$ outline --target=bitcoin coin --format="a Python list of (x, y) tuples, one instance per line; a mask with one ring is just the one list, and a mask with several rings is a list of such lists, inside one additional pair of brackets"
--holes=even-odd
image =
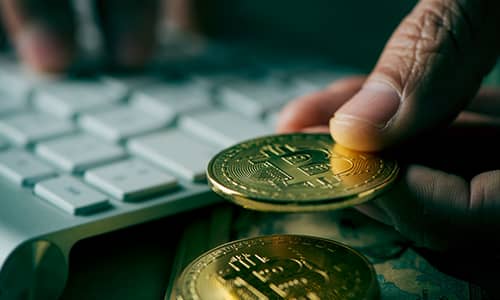
[(216, 155), (210, 162), (207, 169), (207, 178), (212, 189), (221, 196), (247, 208), (256, 210), (290, 212), (295, 211), (313, 211), (344, 208), (362, 203), (372, 198), (387, 188), (396, 179), (399, 169), (396, 161), (380, 157), (374, 154), (353, 151), (336, 144), (328, 134), (315, 134), (298, 133), (294, 134), (272, 135), (243, 142), (224, 150)]
[(342, 299), (379, 299), (380, 293), (374, 269), (364, 256), (347, 246), (333, 241), (309, 236), (287, 235), (275, 235), (234, 241), (218, 247), (200, 256), (184, 269), (177, 281), (173, 292), (170, 296), (170, 300), (210, 300), (285, 299), (323, 299), (327, 300)]

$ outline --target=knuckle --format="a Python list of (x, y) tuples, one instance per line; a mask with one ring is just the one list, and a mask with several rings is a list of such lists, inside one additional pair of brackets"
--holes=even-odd
[[(468, 42), (473, 34), (473, 28), (468, 11), (460, 2), (460, 0), (433, 0), (422, 3), (422, 9), (416, 12), (415, 16), (421, 24), (422, 32), (422, 36), (426, 39), (435, 41), (434, 46), (442, 46), (446, 45), (453, 46), (444, 48), (459, 51), (464, 45), (463, 41)], [(438, 51), (444, 47), (435, 48)]]
[(404, 19), (390, 40), (384, 52), (380, 63), (376, 68), (380, 80), (388, 81), (398, 89), (402, 94), (409, 93), (420, 80), (425, 79), (428, 66), (441, 60), (462, 60), (463, 52), (471, 33), (471, 27), (465, 9), (455, 0), (430, 0), (421, 2), (410, 15)]

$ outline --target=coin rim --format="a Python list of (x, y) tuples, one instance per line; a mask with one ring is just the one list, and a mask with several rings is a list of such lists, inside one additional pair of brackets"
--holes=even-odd
[(263, 239), (267, 240), (275, 238), (287, 238), (309, 239), (331, 243), (346, 249), (347, 251), (352, 253), (363, 260), (368, 268), (371, 275), (371, 281), (367, 291), (367, 296), (374, 296), (368, 299), (372, 300), (379, 299), (380, 295), (380, 288), (376, 272), (374, 266), (365, 255), (352, 247), (344, 243), (331, 239), (309, 235), (295, 234), (272, 234), (270, 235), (265, 235), (240, 239), (224, 243), (212, 249), (206, 251), (200, 255), (185, 267), (183, 271), (177, 279), (169, 299), (172, 300), (191, 300), (202, 299), (197, 295), (186, 295), (182, 294), (184, 290), (183, 288), (186, 284), (186, 275), (193, 267), (195, 265), (211, 253), (234, 244), (247, 242), (255, 240)]
[[(257, 140), (271, 138), (277, 135), (273, 134), (246, 140), (225, 149), (217, 153), (209, 162), (206, 173), (208, 183), (211, 189), (220, 196), (247, 209), (260, 211), (281, 212), (308, 212), (326, 210), (332, 210), (350, 207), (364, 203), (374, 198), (382, 192), (387, 190), (398, 177), (400, 169), (398, 162), (394, 160), (394, 167), (385, 179), (377, 185), (366, 191), (342, 197), (334, 198), (326, 198), (318, 200), (304, 201), (270, 201), (262, 197), (258, 197), (249, 196), (223, 185), (217, 179), (212, 170), (213, 164), (219, 156), (243, 143), (248, 143)], [(277, 134), (280, 136), (303, 135), (328, 135), (320, 133), (292, 133), (288, 134)]]

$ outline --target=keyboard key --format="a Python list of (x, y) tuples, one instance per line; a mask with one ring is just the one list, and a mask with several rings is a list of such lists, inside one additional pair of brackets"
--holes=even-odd
[(239, 79), (228, 82), (219, 89), (219, 100), (225, 106), (233, 110), (250, 117), (261, 117), (267, 112), (271, 110), (276, 110), (282, 107), (291, 100), (295, 98), (308, 93), (314, 90), (308, 86), (295, 84), (291, 82), (272, 77), (267, 79), (257, 80), (247, 80)]
[(59, 119), (49, 115), (36, 112), (26, 112), (0, 119), (0, 133), (20, 145), (24, 145), (59, 136), (68, 134), (74, 131), (74, 127), (72, 123), (65, 120)]
[(130, 159), (101, 167), (87, 171), (84, 176), (86, 181), (91, 184), (117, 198), (123, 201), (128, 201), (137, 200), (155, 194), (166, 192), (173, 189), (177, 186), (177, 182), (175, 178), (137, 159)]
[(86, 215), (109, 207), (110, 204), (107, 196), (87, 186), (83, 183), (72, 176), (67, 175), (43, 181), (36, 184), (34, 190), (35, 194), (54, 204), (58, 207), (74, 215)]
[(26, 108), (27, 103), (26, 98), (22, 98), (17, 96), (14, 96), (0, 90), (0, 115), (5, 115), (13, 112), (20, 111)]
[(155, 114), (152, 114), (133, 106), (121, 106), (110, 110), (83, 115), (79, 121), (82, 127), (106, 139), (116, 142), (130, 137), (136, 135), (152, 131), (166, 126), (174, 120), (173, 114), (160, 116)]
[(149, 111), (164, 115), (173, 114), (180, 114), (209, 107), (211, 99), (211, 93), (208, 85), (188, 80), (178, 80), (152, 84), (138, 89), (132, 98), (132, 102)]
[(7, 148), (9, 145), (9, 143), (4, 137), (0, 136), (0, 150)]
[(213, 110), (199, 112), (186, 115), (180, 119), (180, 127), (208, 141), (214, 142), (224, 147), (227, 147), (244, 140), (273, 133), (271, 126), (267, 126), (261, 121), (248, 119), (236, 113), (225, 110)]
[(18, 63), (16, 59), (3, 57), (0, 60), (0, 82), (2, 90), (6, 91), (10, 95), (18, 97), (22, 99), (26, 99), (31, 93), (38, 80), (34, 78), (33, 74), (25, 71), (22, 67), (22, 65)]
[(39, 88), (35, 95), (35, 104), (42, 110), (58, 116), (68, 118), (73, 117), (79, 113), (93, 110), (111, 105), (123, 99), (127, 95), (127, 90), (121, 85), (95, 79), (73, 79), (75, 80), (58, 81)]
[(265, 118), (266, 123), (273, 128), (276, 128), (278, 124), (280, 114), (281, 110), (277, 110), (279, 111), (273, 111), (267, 114)]
[(79, 172), (91, 167), (117, 160), (125, 156), (125, 152), (121, 147), (109, 144), (93, 136), (86, 134), (79, 134), (55, 140), (44, 142), (37, 145), (35, 149), (37, 154), (58, 166), (64, 170), (74, 172)]
[(39, 180), (56, 175), (55, 171), (52, 167), (36, 158), (30, 154), (21, 149), (12, 149), (1, 153), (0, 154), (0, 174), (5, 177), (13, 181), (19, 185), (30, 185)]
[(192, 181), (200, 181), (205, 179), (205, 171), (209, 161), (218, 151), (219, 149), (197, 140), (184, 132), (176, 129), (153, 134), (143, 137), (133, 139), (129, 141), (128, 146), (131, 151), (136, 154)]

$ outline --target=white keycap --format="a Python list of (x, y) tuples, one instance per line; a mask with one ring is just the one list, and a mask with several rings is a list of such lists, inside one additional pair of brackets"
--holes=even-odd
[(202, 109), (209, 107), (211, 99), (211, 93), (208, 85), (188, 80), (180, 80), (178, 81), (160, 82), (139, 88), (132, 97), (132, 102), (149, 111), (160, 114), (180, 114), (191, 111)]
[(74, 131), (74, 126), (71, 122), (53, 117), (54, 116), (36, 112), (25, 112), (1, 119), (0, 120), (0, 133), (20, 145), (24, 145), (50, 138), (64, 135)]
[(108, 143), (100, 139), (88, 134), (79, 134), (41, 143), (37, 145), (35, 149), (37, 154), (65, 170), (73, 172), (79, 172), (91, 167), (116, 160), (122, 158), (125, 154), (122, 148)]
[(140, 199), (155, 194), (166, 192), (173, 189), (177, 186), (177, 179), (137, 159), (131, 159), (89, 170), (85, 174), (85, 180), (96, 187), (123, 201), (130, 201)]
[(276, 128), (277, 127), (281, 111), (282, 110), (276, 110), (278, 111), (273, 111), (266, 114), (265, 119), (266, 123), (272, 128)]
[(0, 80), (1, 88), (6, 91), (11, 95), (22, 98), (27, 98), (30, 94), (37, 83), (38, 79), (33, 74), (22, 68), (22, 65), (17, 62), (17, 59), (8, 59), (4, 57), (0, 59)]
[(188, 114), (180, 119), (180, 127), (204, 139), (218, 144), (224, 147), (227, 147), (239, 142), (252, 138), (273, 133), (273, 128), (260, 121), (249, 119), (231, 111), (223, 110), (213, 110)]
[(7, 148), (9, 145), (9, 143), (7, 139), (6, 139), (2, 136), (0, 136), (0, 150)]
[(27, 103), (26, 98), (22, 98), (17, 96), (14, 96), (0, 90), (0, 115), (5, 115), (13, 112), (20, 111), (26, 108)]
[(121, 85), (94, 79), (83, 80), (83, 79), (75, 80), (67, 80), (51, 83), (39, 88), (35, 95), (35, 104), (42, 110), (61, 117), (70, 118), (81, 112), (93, 110), (111, 105), (123, 99), (127, 95), (127, 90)]
[(205, 171), (209, 161), (219, 150), (213, 146), (202, 142), (180, 130), (176, 129), (153, 134), (143, 137), (132, 139), (128, 144), (129, 149), (134, 153), (175, 173), (179, 174), (185, 178), (192, 181), (199, 181), (205, 179)]
[(42, 179), (56, 175), (55, 169), (21, 149), (12, 149), (1, 153), (0, 154), (0, 174), (20, 185), (31, 184)]
[(174, 120), (174, 115), (159, 115), (150, 113), (133, 106), (122, 106), (107, 110), (83, 115), (79, 120), (81, 126), (87, 130), (106, 139), (116, 142), (130, 137), (136, 135), (159, 129), (166, 126)]
[(266, 112), (280, 108), (290, 101), (298, 97), (306, 94), (312, 91), (312, 87), (294, 84), (290, 82), (271, 77), (266, 79), (258, 80), (247, 80), (239, 79), (228, 82), (220, 88), (219, 95), (219, 99), (223, 105), (233, 110), (250, 117), (262, 117)]
[(67, 175), (43, 181), (36, 184), (34, 190), (35, 194), (54, 204), (58, 207), (74, 215), (85, 215), (110, 207), (109, 201), (107, 196), (89, 187), (74, 177)]

